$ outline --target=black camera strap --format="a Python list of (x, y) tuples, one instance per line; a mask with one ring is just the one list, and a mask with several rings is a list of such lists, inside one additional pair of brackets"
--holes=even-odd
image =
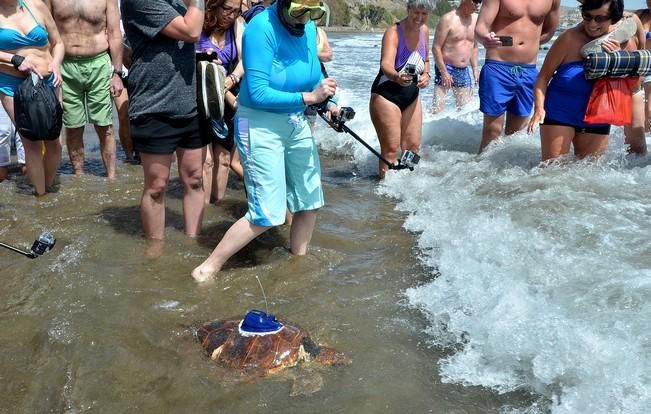
[(383, 162), (388, 166), (390, 170), (397, 170), (408, 169), (413, 172), (414, 168), (404, 164), (399, 161), (396, 163), (391, 163), (353, 131), (341, 121), (334, 121), (326, 115), (325, 111), (319, 110), (318, 113), (323, 120), (334, 130), (340, 133), (344, 132), (350, 135), (363, 145), (379, 159)]

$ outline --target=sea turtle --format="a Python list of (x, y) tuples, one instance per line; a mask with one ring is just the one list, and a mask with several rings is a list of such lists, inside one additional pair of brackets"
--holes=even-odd
[[(331, 348), (321, 346), (312, 340), (304, 330), (296, 325), (277, 321), (274, 315), (259, 311), (250, 311), (243, 317), (207, 322), (196, 328), (195, 336), (209, 356), (217, 365), (241, 378), (252, 378), (277, 373), (302, 362), (315, 362), (325, 365), (344, 365), (351, 362), (347, 357)], [(322, 384), (322, 378), (314, 371), (305, 370), (298, 375), (292, 375), (295, 382), (290, 395), (310, 394), (319, 390)]]

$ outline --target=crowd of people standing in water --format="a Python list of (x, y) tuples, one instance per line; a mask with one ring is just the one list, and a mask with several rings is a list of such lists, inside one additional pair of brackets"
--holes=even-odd
[[(210, 256), (191, 273), (197, 281), (211, 280), (229, 258), (269, 228), (290, 223), (290, 249), (293, 254), (306, 255), (320, 207), (324, 205), (319, 158), (312, 131), (315, 107), (335, 118), (339, 111), (335, 97), (338, 82), (326, 73), (323, 63), (333, 59), (326, 33), (315, 25), (328, 12), (322, 0), (266, 0), (252, 6), (238, 0), (57, 0), (0, 0), (0, 99), (9, 118), (15, 125), (14, 94), (32, 73), (45, 80), (62, 102), (66, 145), (75, 175), (84, 174), (83, 129), (90, 122), (98, 135), (106, 176), (115, 177), (116, 143), (113, 133), (113, 107), (118, 111), (120, 141), (127, 161), (141, 162), (144, 176), (140, 208), (145, 238), (156, 242), (164, 239), (166, 193), (174, 161), (183, 187), (184, 230), (189, 237), (200, 234), (204, 207), (223, 199), (230, 169), (244, 181), (248, 207), (246, 214), (231, 226)], [(611, 125), (586, 123), (583, 119), (594, 82), (585, 79), (582, 66), (587, 51), (644, 50), (651, 27), (649, 8), (630, 14), (624, 11), (624, 0), (579, 0), (582, 22), (560, 34), (552, 44), (539, 71), (536, 65), (541, 45), (551, 40), (560, 21), (560, 0), (461, 0), (457, 8), (441, 17), (430, 48), (428, 20), (435, 4), (430, 0), (406, 0), (406, 17), (387, 29), (382, 40), (379, 72), (372, 84), (369, 111), (379, 139), (382, 157), (396, 164), (402, 151), (420, 152), (423, 110), (419, 91), (432, 83), (429, 52), (433, 54), (434, 114), (444, 110), (446, 95), (452, 90), (457, 109), (470, 102), (474, 85), (478, 84), (483, 124), (480, 153), (502, 135), (540, 127), (543, 161), (568, 154), (572, 146), (577, 157), (598, 156), (605, 151)], [(19, 161), (23, 161), (37, 196), (56, 190), (55, 179), (62, 152), (62, 138), (18, 139)], [(646, 154), (645, 130), (650, 126), (651, 105), (642, 92), (651, 93), (651, 78), (646, 78), (631, 92), (633, 115), (624, 132), (632, 153)], [(15, 127), (0, 120), (0, 181), (6, 178)], [(485, 63), (479, 68), (479, 43), (486, 49)], [(379, 173), (383, 177), (389, 166), (380, 162)]]

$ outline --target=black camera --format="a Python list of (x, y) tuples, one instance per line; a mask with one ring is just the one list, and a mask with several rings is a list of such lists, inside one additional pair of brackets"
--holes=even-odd
[(56, 240), (52, 234), (45, 230), (34, 242), (31, 248), (31, 252), (35, 255), (39, 256), (49, 251), (55, 246)]
[(404, 73), (411, 76), (414, 83), (418, 83), (418, 77), (417, 72), (416, 74), (417, 69), (415, 64), (406, 64), (404, 67)]
[(413, 170), (414, 166), (418, 164), (420, 160), (420, 156), (417, 154), (409, 150), (405, 150), (402, 154), (402, 155), (399, 162), (401, 165), (405, 165), (406, 167)]
[(349, 107), (341, 107), (338, 114), (337, 115), (335, 121), (340, 125), (341, 125), (348, 121), (352, 120), (355, 116), (355, 112), (353, 108)]

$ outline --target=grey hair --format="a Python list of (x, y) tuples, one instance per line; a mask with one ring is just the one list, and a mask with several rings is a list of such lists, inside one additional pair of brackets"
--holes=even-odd
[(418, 8), (423, 8), (430, 12), (434, 10), (436, 1), (434, 0), (407, 0), (407, 9)]

